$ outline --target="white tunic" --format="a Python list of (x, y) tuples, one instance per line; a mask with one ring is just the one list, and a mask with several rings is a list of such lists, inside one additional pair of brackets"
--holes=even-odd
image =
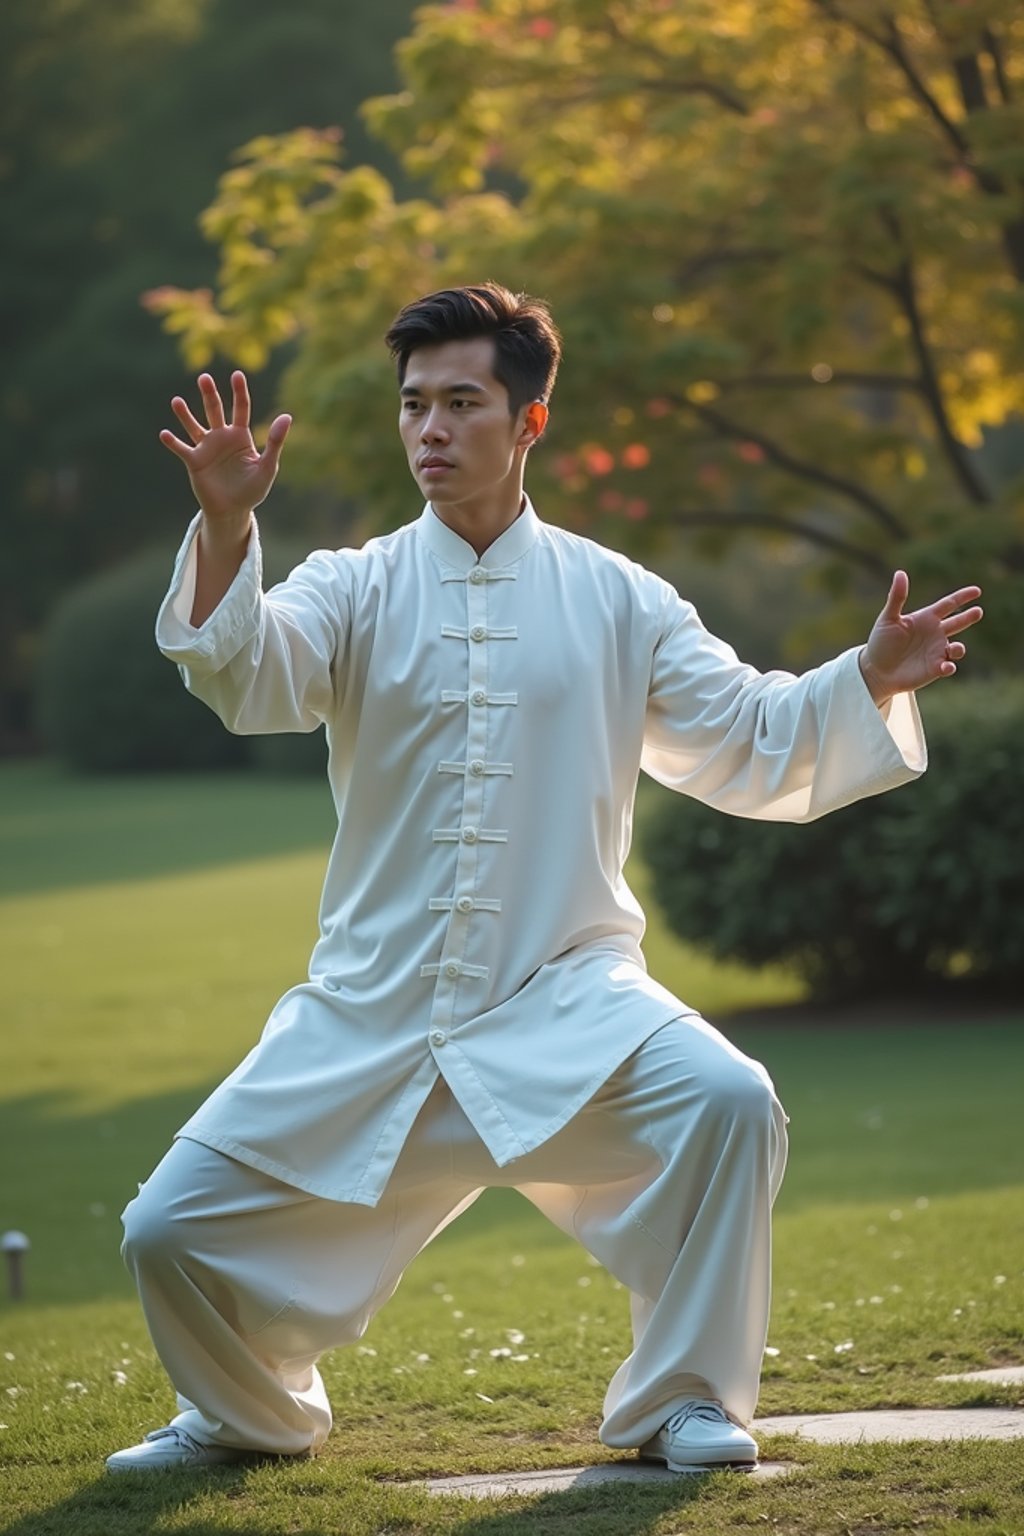
[(358, 548), (315, 552), (279, 585), (263, 595), (258, 533), (226, 597), (200, 628), (191, 628), (198, 516), (187, 532), (157, 624), (158, 645), (181, 669), (186, 685), (238, 733), (309, 731), (326, 724), (338, 829), (329, 860), (308, 979), (283, 995), (252, 1052), (181, 1129), (187, 1135), (316, 1195), (370, 1205), (377, 1203), (417, 1113), (440, 1072), (499, 1166), (532, 1150), (563, 1126), (617, 1066), (664, 1022), (694, 1011), (649, 977), (640, 947), (645, 919), (623, 877), (638, 770), (728, 813), (802, 822), (917, 776), (925, 767), (924, 741), (913, 696), (897, 696), (884, 720), (861, 678), (856, 648), (803, 675), (756, 672), (704, 629), (693, 607), (665, 581), (613, 552), (541, 522), (528, 502), (516, 522), (480, 557), (427, 507), (416, 522)]

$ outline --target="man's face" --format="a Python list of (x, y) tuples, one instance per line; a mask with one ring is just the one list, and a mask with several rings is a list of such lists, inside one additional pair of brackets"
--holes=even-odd
[(453, 506), (491, 492), (518, 473), (520, 458), (532, 435), (524, 423), (527, 407), (510, 415), (507, 389), (493, 376), (494, 346), (492, 338), (480, 337), (419, 348), (410, 355), (401, 392), (400, 430), (411, 470), (423, 495), (436, 506)]

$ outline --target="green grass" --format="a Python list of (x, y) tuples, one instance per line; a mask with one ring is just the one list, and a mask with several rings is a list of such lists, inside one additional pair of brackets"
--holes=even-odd
[[(195, 1478), (105, 1479), (101, 1457), (167, 1418), (173, 1407), (118, 1257), (119, 1212), (191, 1106), (249, 1046), (277, 994), (305, 969), (331, 820), (321, 785), (231, 777), (83, 782), (24, 765), (0, 771), (0, 967), (3, 1028), (0, 1064), (0, 1227), (22, 1227), (32, 1238), (27, 1301), (0, 1307), (0, 1530), (24, 1536), (128, 1536), (137, 1532), (455, 1533), (459, 1535), (720, 1533), (765, 1528), (807, 1536), (899, 1530), (1020, 1533), (1024, 1528), (1024, 1473), (1005, 1446), (820, 1448), (777, 1441), (767, 1452), (801, 1463), (793, 1478), (765, 1485), (730, 1477), (472, 1504), (433, 1500), (405, 1483), (421, 1475), (584, 1463), (607, 1456), (594, 1437), (604, 1382), (628, 1341), (624, 1292), (510, 1191), (487, 1195), (420, 1258), (361, 1346), (325, 1360), (338, 1426), (317, 1463), (224, 1471)], [(939, 1373), (1024, 1359), (1021, 1334), (1024, 1156), (1019, 1130), (1024, 1030), (980, 1017), (797, 1024), (779, 1007), (800, 998), (792, 977), (711, 968), (652, 922), (647, 950), (654, 973), (718, 1022), (759, 1000), (777, 1005), (768, 1023), (745, 1017), (726, 1031), (769, 1065), (792, 1117), (793, 1154), (777, 1217), (776, 1296), (760, 1411), (765, 1413), (877, 1406), (1021, 1402), (1020, 1392), (936, 1382)], [(526, 1361), (493, 1358), (515, 1330)]]

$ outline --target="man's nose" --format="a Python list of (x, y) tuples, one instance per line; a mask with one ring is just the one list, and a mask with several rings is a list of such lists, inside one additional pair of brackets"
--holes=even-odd
[(442, 440), (447, 440), (448, 432), (441, 412), (437, 410), (430, 410), (424, 418), (421, 428), (421, 437), (423, 442), (427, 443)]

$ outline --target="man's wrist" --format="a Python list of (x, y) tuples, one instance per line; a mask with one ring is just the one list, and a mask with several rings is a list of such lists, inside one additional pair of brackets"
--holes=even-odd
[(863, 679), (874, 702), (879, 709), (885, 709), (894, 696), (894, 691), (882, 681), (867, 656), (867, 647), (863, 646), (858, 654), (858, 664)]
[(204, 547), (211, 553), (236, 552), (239, 546), (247, 544), (252, 524), (252, 511), (248, 510), (243, 513), (212, 515), (202, 508), (199, 531)]

